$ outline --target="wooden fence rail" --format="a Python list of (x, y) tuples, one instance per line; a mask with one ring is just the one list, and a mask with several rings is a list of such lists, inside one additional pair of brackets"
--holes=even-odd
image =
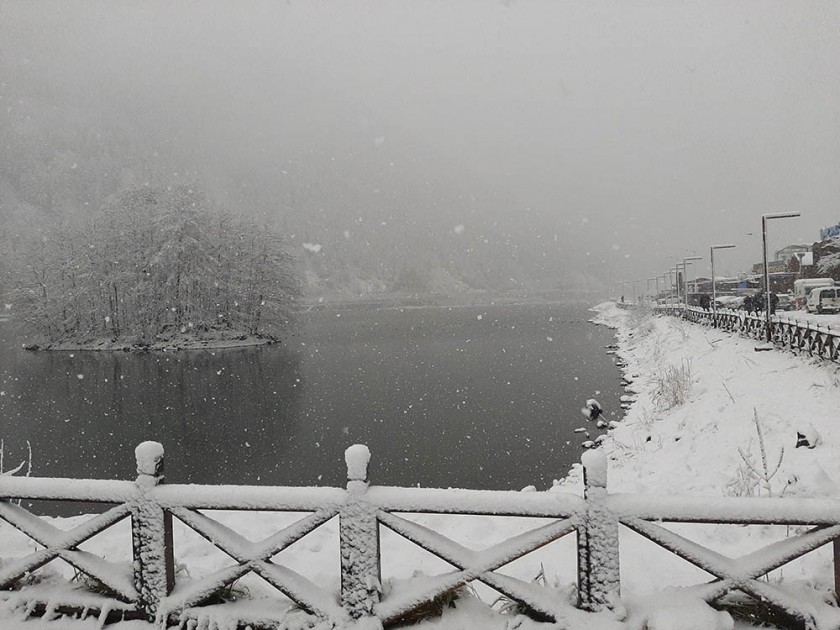
[[(163, 484), (163, 447), (148, 441), (137, 447), (138, 473), (137, 481), (118, 481), (0, 477), (0, 518), (43, 547), (24, 557), (0, 561), (0, 589), (15, 589), (18, 579), (59, 557), (81, 572), (99, 581), (112, 596), (107, 604), (99, 603), (102, 619), (111, 614), (154, 620), (161, 627), (183, 621), (214, 593), (248, 573), (255, 573), (312, 615), (338, 624), (373, 618), (387, 625), (441, 595), (478, 580), (549, 620), (562, 623), (569, 607), (555, 592), (497, 572), (504, 565), (567, 535), (576, 533), (579, 608), (588, 611), (611, 609), (620, 597), (619, 530), (627, 527), (711, 574), (714, 580), (698, 588), (702, 597), (711, 602), (732, 591), (742, 591), (771, 604), (808, 625), (815, 625), (820, 613), (810, 603), (798, 601), (781, 588), (758, 578), (825, 544), (833, 542), (836, 573), (840, 530), (840, 500), (821, 498), (683, 498), (608, 493), (607, 461), (599, 449), (583, 453), (584, 497), (562, 492), (530, 492), (426, 489), (370, 486), (368, 476), (369, 450), (360, 444), (346, 451), (348, 477), (347, 488), (305, 488)], [(807, 530), (739, 558), (728, 558), (664, 527), (664, 523), (774, 524), (812, 526)], [(473, 550), (405, 516), (416, 513), (494, 515), (546, 518), (539, 526), (484, 550)], [(337, 515), (339, 522), (341, 582), (340, 593), (331, 592), (274, 559), (275, 555)], [(455, 566), (452, 572), (417, 580), (382, 593), (379, 531), (383, 526)], [(227, 554), (235, 563), (201, 579), (178, 578), (177, 590), (172, 532), (173, 516)], [(308, 513), (263, 541), (253, 542), (201, 511), (218, 509)], [(67, 532), (17, 504), (16, 498), (116, 504)], [(99, 532), (130, 516), (134, 562), (118, 564), (77, 548)], [(88, 601), (55, 601), (48, 605), (64, 610), (97, 608)], [(37, 601), (37, 588), (31, 589), (29, 610), (43, 610), (47, 603)]]
[[(833, 329), (829, 326), (822, 326), (807, 322), (797, 321), (781, 315), (775, 315), (770, 318), (771, 340), (776, 347), (800, 354), (805, 354), (833, 362), (840, 362), (840, 329)], [(766, 316), (728, 309), (718, 309), (716, 313), (695, 307), (686, 308), (681, 305), (654, 306), (654, 311), (685, 318), (690, 321), (714, 327), (760, 341), (766, 340), (767, 328)]]

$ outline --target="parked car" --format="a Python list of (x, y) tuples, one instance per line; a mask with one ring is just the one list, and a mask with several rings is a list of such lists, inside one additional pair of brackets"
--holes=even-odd
[(794, 310), (794, 298), (789, 294), (778, 294), (778, 302), (775, 310)]
[(807, 278), (794, 281), (794, 300), (796, 309), (805, 309), (808, 295), (814, 288), (821, 287), (830, 287), (835, 286), (834, 280), (830, 278)]
[(836, 287), (818, 287), (811, 290), (808, 296), (806, 306), (809, 313), (816, 313), (840, 312), (840, 293)]
[(738, 310), (742, 305), (744, 300), (744, 296), (725, 295), (716, 297), (716, 309), (731, 309)]

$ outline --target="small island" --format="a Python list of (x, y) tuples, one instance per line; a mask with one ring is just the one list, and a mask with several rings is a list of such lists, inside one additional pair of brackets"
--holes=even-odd
[(293, 303), (299, 293), (292, 258), (286, 251), (282, 237), (270, 227), (215, 206), (203, 193), (186, 186), (155, 188), (144, 186), (118, 194), (90, 218), (64, 223), (41, 232), (19, 264), (11, 294), (15, 324), (21, 332), (27, 349), (74, 350), (162, 350), (239, 347), (273, 343), (290, 327)]

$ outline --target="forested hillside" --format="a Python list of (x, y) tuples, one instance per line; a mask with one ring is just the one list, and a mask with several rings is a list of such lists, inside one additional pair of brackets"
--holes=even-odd
[[(295, 259), (305, 300), (357, 299), (387, 295), (441, 294), (448, 296), (535, 290), (572, 290), (594, 286), (596, 252), (590, 265), (567, 235), (569, 220), (531, 222), (531, 210), (505, 182), (489, 181), (479, 168), (438, 150), (405, 130), (391, 129), (397, 141), (361, 126), (310, 129), (305, 135), (290, 121), (267, 119), (264, 134), (276, 139), (271, 148), (249, 147), (247, 138), (233, 130), (197, 124), (187, 109), (165, 115), (131, 97), (131, 87), (114, 74), (104, 92), (90, 92), (91, 85), (104, 78), (95, 75), (77, 83), (46, 65), (35, 69), (0, 60), (5, 79), (0, 91), (0, 217), (0, 274), (19, 253), (23, 238), (113, 204), (127, 192), (146, 186), (155, 189), (184, 185), (200, 189), (221, 206), (277, 229)], [(9, 277), (0, 275), (0, 290), (9, 288)]]

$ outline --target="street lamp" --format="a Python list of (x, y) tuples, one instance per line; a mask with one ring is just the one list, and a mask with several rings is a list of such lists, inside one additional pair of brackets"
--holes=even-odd
[(762, 215), (762, 236), (763, 254), (764, 276), (765, 303), (766, 311), (766, 341), (772, 342), (772, 329), (770, 320), (771, 312), (771, 308), (769, 278), (769, 273), (767, 257), (767, 221), (772, 219), (787, 218), (793, 218), (801, 216), (799, 212), (793, 212), (789, 213), (771, 213)]
[[(678, 272), (679, 268), (678, 265), (668, 270), (670, 285), (669, 289), (670, 299), (676, 301), (679, 296), (679, 289), (678, 284), (679, 276)], [(670, 278), (673, 273), (673, 279)]]
[(674, 280), (675, 290), (675, 303), (678, 303), (682, 301), (681, 286), (685, 276), (685, 268), (684, 263), (677, 262), (674, 268), (674, 272), (675, 276)]
[(713, 326), (717, 328), (716, 309), (716, 282), (714, 258), (714, 251), (717, 249), (734, 248), (735, 244), (725, 244), (721, 245), (712, 245), (710, 248), (711, 270), (712, 278), (712, 302), (713, 322)]
[(687, 266), (689, 263), (689, 261), (693, 261), (702, 260), (702, 257), (698, 256), (693, 256), (689, 257), (685, 257), (683, 260), (684, 282), (684, 287), (685, 309), (684, 314), (687, 314), (688, 308), (688, 291), (687, 270)]

